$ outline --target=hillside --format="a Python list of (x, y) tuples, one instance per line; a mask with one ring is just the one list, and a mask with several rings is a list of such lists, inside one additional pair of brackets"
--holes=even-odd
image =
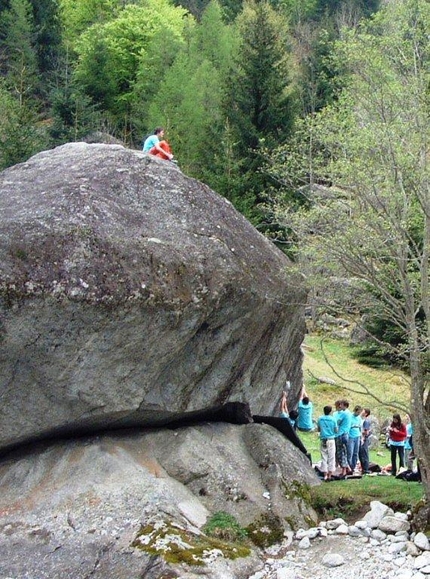
[[(391, 416), (394, 410), (393, 403), (397, 402), (407, 406), (409, 399), (409, 388), (408, 377), (404, 372), (390, 367), (377, 369), (368, 367), (359, 363), (351, 357), (352, 350), (345, 341), (331, 339), (318, 335), (307, 335), (303, 347), (304, 355), (304, 380), (306, 389), (313, 401), (315, 408), (314, 417), (321, 413), (324, 405), (333, 403), (337, 398), (348, 398), (352, 407), (356, 404), (370, 407), (374, 415), (383, 420)], [(334, 381), (336, 385), (320, 382), (320, 378), (327, 378)], [(380, 403), (367, 394), (366, 389), (381, 401)]]

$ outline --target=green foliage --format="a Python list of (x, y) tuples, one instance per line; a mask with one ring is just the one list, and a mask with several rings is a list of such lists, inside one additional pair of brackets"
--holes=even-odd
[(160, 522), (156, 524), (150, 523), (142, 526), (131, 546), (153, 555), (161, 556), (169, 563), (184, 563), (190, 566), (204, 566), (210, 559), (212, 549), (217, 552), (221, 551), (224, 557), (230, 559), (249, 556), (250, 552), (249, 547), (239, 542), (232, 542), (200, 534), (196, 535), (174, 524), (167, 522)]
[(181, 8), (173, 7), (168, 0), (146, 0), (141, 5), (129, 4), (114, 18), (104, 23), (96, 23), (82, 33), (75, 46), (78, 57), (76, 69), (76, 78), (94, 102), (121, 122), (129, 114), (133, 96), (133, 88), (140, 60), (154, 36), (162, 30), (180, 39), (184, 29), (186, 12)]
[(59, 88), (53, 91), (51, 96), (52, 104), (51, 112), (52, 120), (49, 130), (49, 135), (54, 146), (72, 141), (77, 141), (98, 129), (101, 125), (101, 120), (100, 115), (89, 97), (85, 95), (79, 85), (72, 81), (68, 84), (61, 84)]
[(27, 160), (31, 155), (44, 149), (47, 143), (45, 134), (43, 129), (37, 127), (37, 115), (28, 105), (13, 97), (3, 81), (0, 85), (0, 170), (20, 162)]
[(358, 480), (335, 481), (317, 486), (311, 488), (312, 505), (322, 519), (326, 519), (340, 517), (353, 522), (362, 516), (363, 511), (369, 511), (371, 501), (378, 500), (389, 506), (396, 511), (406, 512), (419, 502), (423, 495), (423, 488), (421, 484), (416, 482), (408, 482), (389, 476), (385, 477), (381, 476), (370, 477), (368, 476)]
[(263, 514), (246, 528), (250, 540), (258, 547), (264, 549), (281, 541), (283, 537), (284, 529), (282, 522), (277, 516), (272, 513), (266, 513), (268, 514)]
[(28, 0), (10, 0), (10, 8), (0, 14), (0, 28), (1, 50), (3, 57), (0, 61), (7, 84), (10, 89), (22, 102), (34, 95), (37, 89), (37, 57), (34, 45), (34, 19), (31, 5)]
[(218, 511), (211, 516), (202, 529), (203, 532), (209, 536), (231, 542), (241, 541), (247, 538), (247, 532), (244, 528), (240, 526), (235, 517), (223, 511)]

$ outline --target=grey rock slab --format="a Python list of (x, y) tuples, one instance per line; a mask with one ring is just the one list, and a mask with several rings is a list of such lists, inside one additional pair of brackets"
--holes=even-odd
[(225, 199), (200, 182), (185, 175), (174, 165), (119, 145), (72, 143), (39, 154), (0, 173), (0, 339), (3, 347), (0, 359), (0, 396), (3, 404), (0, 425), (0, 450), (51, 436), (66, 436), (115, 428), (153, 425), (228, 401), (249, 402), (253, 414), (273, 414), (286, 379), (291, 381), (288, 404), (296, 404), (302, 382), (302, 353), (300, 347), (305, 333), (304, 306), (306, 296), (300, 276), (293, 272), (288, 258), (257, 230)]

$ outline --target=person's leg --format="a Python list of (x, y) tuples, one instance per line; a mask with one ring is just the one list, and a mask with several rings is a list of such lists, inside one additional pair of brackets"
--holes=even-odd
[(335, 456), (336, 466), (340, 468), (341, 468), (341, 461), (342, 447), (341, 436), (340, 438), (339, 436), (335, 438)]
[(342, 475), (346, 475), (348, 473), (349, 467), (347, 456), (348, 435), (347, 434), (343, 434), (342, 436), (341, 434), (341, 459)]
[(354, 439), (350, 438), (349, 437), (347, 444), (347, 459), (348, 465), (351, 470), (353, 470), (352, 465), (353, 456), (354, 446)]
[(324, 474), (324, 479), (328, 478), (327, 477), (328, 467), (328, 456), (327, 445), (327, 441), (321, 441), (320, 447), (321, 459), (321, 469), (320, 469)]
[(399, 468), (404, 468), (405, 466), (404, 452), (404, 448), (403, 446), (399, 446), (398, 448), (399, 460)]
[(333, 440), (328, 440), (327, 443), (327, 452), (328, 458), (327, 456), (328, 468), (327, 476), (328, 480), (330, 480), (335, 470), (335, 455), (336, 451), (335, 446), (335, 441)]
[(357, 438), (353, 439), (353, 446), (351, 459), (350, 466), (352, 471), (354, 472), (357, 465), (359, 448), (360, 444), (360, 439), (358, 436)]
[(397, 447), (393, 445), (390, 446), (391, 458), (391, 473), (394, 477), (396, 474), (396, 457)]
[(360, 444), (359, 451), (359, 459), (361, 464), (362, 472), (364, 473), (368, 473), (369, 471), (369, 443), (367, 439), (366, 439)]

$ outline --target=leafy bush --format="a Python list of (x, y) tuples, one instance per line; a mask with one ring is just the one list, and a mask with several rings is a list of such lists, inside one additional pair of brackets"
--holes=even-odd
[(226, 541), (234, 542), (242, 540), (247, 537), (247, 532), (244, 528), (240, 526), (235, 517), (223, 511), (218, 511), (209, 519), (203, 528), (203, 532), (209, 536)]

